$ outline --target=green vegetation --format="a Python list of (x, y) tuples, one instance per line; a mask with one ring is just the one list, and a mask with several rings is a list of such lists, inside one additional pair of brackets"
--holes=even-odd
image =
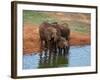
[(90, 34), (90, 25), (86, 23), (77, 21), (71, 21), (69, 22), (68, 22), (71, 29), (71, 31), (75, 32), (79, 32), (81, 34)]
[(53, 16), (48, 16), (50, 15), (46, 14), (46, 12), (41, 12), (37, 11), (39, 12), (35, 11), (24, 10), (23, 13), (24, 24), (25, 23), (30, 23), (38, 25), (42, 23), (44, 21), (52, 22), (57, 21), (59, 21), (57, 19), (52, 17)]
[[(32, 11), (31, 10), (25, 10), (23, 11), (23, 20), (24, 20), (24, 25), (25, 23), (35, 24), (35, 25), (40, 25), (42, 22), (44, 22), (44, 21), (48, 21), (48, 22), (55, 22), (56, 20), (57, 22), (62, 23), (63, 21), (64, 23), (68, 23), (69, 24), (69, 26), (72, 32), (77, 32), (81, 34), (90, 34), (90, 23), (82, 22), (82, 21), (78, 20), (78, 18), (80, 18), (79, 16), (78, 17), (76, 17), (77, 15), (79, 15), (79, 14), (76, 14), (76, 16), (75, 16), (75, 14), (74, 15), (75, 17), (76, 17), (76, 19), (75, 18), (71, 18), (71, 20), (67, 20), (67, 19), (65, 19), (63, 20), (60, 18), (56, 16), (61, 16), (61, 15), (58, 15), (56, 13), (51, 12), (53, 15), (50, 15), (50, 12)], [(64, 18), (68, 18), (68, 16), (70, 16), (71, 17), (72, 14), (69, 15), (67, 12), (66, 14), (64, 13), (63, 17), (64, 16)], [(91, 16), (89, 14), (87, 14), (87, 18)], [(85, 14), (82, 14), (82, 15), (85, 15)], [(54, 16), (55, 15), (55, 16)]]

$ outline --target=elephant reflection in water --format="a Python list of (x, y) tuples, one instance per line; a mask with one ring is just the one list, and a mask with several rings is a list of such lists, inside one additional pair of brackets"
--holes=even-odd
[(61, 52), (57, 53), (51, 52), (52, 53), (46, 52), (48, 53), (44, 52), (42, 56), (40, 53), (40, 55), (39, 68), (47, 68), (60, 67), (64, 67), (68, 66), (68, 55), (70, 54), (66, 53), (68, 54), (60, 53)]

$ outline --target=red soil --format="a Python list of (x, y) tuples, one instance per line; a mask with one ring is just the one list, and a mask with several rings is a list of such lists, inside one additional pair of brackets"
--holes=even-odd
[(70, 38), (70, 45), (83, 45), (90, 44), (91, 39), (90, 36), (91, 35), (82, 35), (78, 33), (72, 32)]
[(24, 38), (23, 36), (24, 40), (23, 38), (24, 42), (23, 49), (24, 47), (24, 53), (30, 53), (40, 51), (40, 43), (39, 30), (38, 32), (39, 28), (33, 25), (29, 24), (25, 25), (24, 26)]
[[(24, 34), (24, 38), (23, 36), (24, 43), (23, 48), (24, 48), (24, 52), (22, 53), (27, 54), (27, 53), (30, 54), (33, 52), (35, 52), (33, 53), (41, 51), (40, 50), (40, 40), (39, 31), (39, 27), (35, 25), (29, 24), (25, 24), (24, 27), (24, 32), (23, 30)], [(82, 35), (78, 33), (72, 32), (70, 38), (70, 45), (83, 45), (90, 44), (90, 35)]]

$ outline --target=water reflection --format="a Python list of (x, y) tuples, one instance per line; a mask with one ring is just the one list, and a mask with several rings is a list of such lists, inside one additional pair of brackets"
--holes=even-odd
[(44, 53), (40, 54), (40, 59), (38, 68), (46, 68), (59, 67), (63, 67), (68, 65), (68, 53), (64, 54), (66, 53), (59, 53), (61, 52), (57, 53), (51, 52), (52, 53), (46, 52), (42, 52)]
[(47, 52), (43, 52), (42, 54), (37, 53), (37, 54), (32, 53), (34, 54), (31, 55), (27, 54), (23, 55), (23, 62), (22, 60), (23, 64), (23, 69), (32, 69), (45, 68), (60, 67), (77, 67), (90, 66), (91, 64), (91, 46), (89, 45), (85, 45), (87, 46), (71, 46), (68, 54), (63, 54), (59, 52), (59, 53), (50, 52), (52, 53)]

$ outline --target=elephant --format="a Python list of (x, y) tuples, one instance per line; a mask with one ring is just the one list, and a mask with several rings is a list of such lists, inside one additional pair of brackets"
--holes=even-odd
[(65, 38), (65, 39), (69, 41), (70, 39), (70, 30), (67, 23), (59, 24), (57, 22), (53, 22), (52, 25), (53, 27), (60, 30), (61, 36)]
[[(67, 23), (66, 24), (58, 24), (57, 22), (54, 22), (52, 23), (52, 27), (56, 28), (58, 30), (60, 31), (60, 34), (61, 34), (60, 36), (62, 37), (59, 37), (59, 39), (58, 39), (60, 41), (60, 43), (62, 43), (62, 46), (64, 42), (63, 41), (65, 41), (66, 42), (67, 41), (67, 48), (66, 49), (69, 49), (70, 48), (69, 40), (70, 40), (70, 30)], [(57, 42), (56, 45), (60, 44)], [(60, 49), (60, 46), (59, 49)], [(67, 40), (65, 41), (65, 40)]]
[(52, 26), (51, 24), (47, 22), (43, 22), (39, 27), (39, 30), (41, 42), (41, 50), (47, 49), (45, 50), (51, 50), (52, 48), (51, 44), (52, 42), (55, 43), (56, 43), (56, 42), (60, 36), (60, 33), (58, 33), (57, 29), (53, 27)]
[(57, 46), (60, 54), (61, 52), (61, 55), (63, 50), (63, 54), (64, 54), (68, 53), (69, 49), (68, 46), (69, 48), (68, 39), (67, 41), (64, 37), (60, 37), (57, 43)]

